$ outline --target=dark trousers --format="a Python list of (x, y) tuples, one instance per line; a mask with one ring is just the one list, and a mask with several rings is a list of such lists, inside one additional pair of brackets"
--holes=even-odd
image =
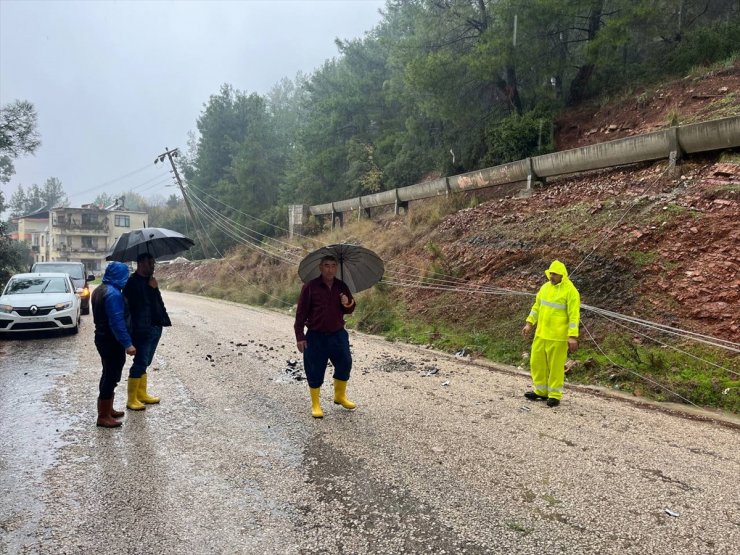
[(132, 366), (129, 371), (129, 378), (139, 378), (145, 373), (148, 366), (152, 363), (156, 349), (162, 333), (162, 326), (153, 326), (143, 330), (135, 331), (132, 337), (133, 344), (136, 349)]
[(102, 362), (102, 374), (99, 386), (99, 400), (108, 400), (114, 398), (114, 391), (121, 378), (126, 356), (124, 347), (113, 338), (102, 337), (96, 336), (94, 341)]
[(307, 346), (303, 353), (304, 367), (309, 387), (314, 388), (320, 387), (323, 383), (328, 361), (331, 360), (334, 367), (334, 378), (343, 381), (349, 380), (352, 365), (352, 361), (350, 352), (348, 334), (345, 328), (333, 333), (325, 333), (309, 330), (306, 335)]

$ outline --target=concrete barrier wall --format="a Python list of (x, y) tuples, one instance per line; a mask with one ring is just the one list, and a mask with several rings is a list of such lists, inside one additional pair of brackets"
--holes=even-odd
[(685, 153), (693, 153), (739, 147), (740, 139), (740, 117), (731, 117), (723, 119), (683, 126), (678, 128), (678, 142)]
[(365, 196), (309, 207), (308, 212), (313, 215), (325, 215), (394, 204), (460, 192), (524, 181), (530, 178), (544, 178), (647, 161), (669, 158), (672, 153), (694, 153), (740, 147), (740, 116), (675, 127), (641, 135), (544, 155), (511, 163)]

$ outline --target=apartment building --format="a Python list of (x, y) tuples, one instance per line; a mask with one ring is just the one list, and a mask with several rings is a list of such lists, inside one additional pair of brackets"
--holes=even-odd
[(58, 261), (77, 261), (85, 263), (89, 272), (101, 272), (106, 266), (105, 257), (118, 237), (126, 232), (147, 226), (148, 216), (147, 212), (128, 210), (120, 208), (108, 209), (88, 204), (78, 208), (60, 207), (41, 211), (14, 219), (18, 227), (17, 235), (19, 241), (25, 241), (31, 248), (35, 262)]

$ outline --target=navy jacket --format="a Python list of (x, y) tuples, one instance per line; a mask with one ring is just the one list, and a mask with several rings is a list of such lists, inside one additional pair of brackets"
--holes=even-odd
[(122, 292), (127, 299), (131, 317), (132, 329), (134, 334), (145, 332), (150, 328), (156, 326), (171, 326), (171, 322), (163, 302), (159, 289), (150, 287), (148, 278), (133, 273), (129, 278)]

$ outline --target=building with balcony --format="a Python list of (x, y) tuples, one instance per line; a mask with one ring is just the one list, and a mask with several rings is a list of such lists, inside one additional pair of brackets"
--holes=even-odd
[(25, 241), (31, 248), (35, 262), (58, 261), (73, 261), (86, 263), (88, 272), (101, 272), (106, 266), (105, 256), (122, 233), (147, 226), (148, 216), (147, 212), (128, 210), (116, 206), (112, 210), (92, 205), (84, 205), (78, 208), (58, 207), (41, 211), (14, 219), (18, 227), (18, 241)]
[(46, 249), (48, 236), (49, 214), (49, 210), (40, 210), (20, 218), (14, 219), (13, 223), (17, 224), (17, 229), (11, 236), (12, 239), (16, 239), (24, 242), (28, 245), (33, 254), (34, 262), (39, 261), (46, 261)]

